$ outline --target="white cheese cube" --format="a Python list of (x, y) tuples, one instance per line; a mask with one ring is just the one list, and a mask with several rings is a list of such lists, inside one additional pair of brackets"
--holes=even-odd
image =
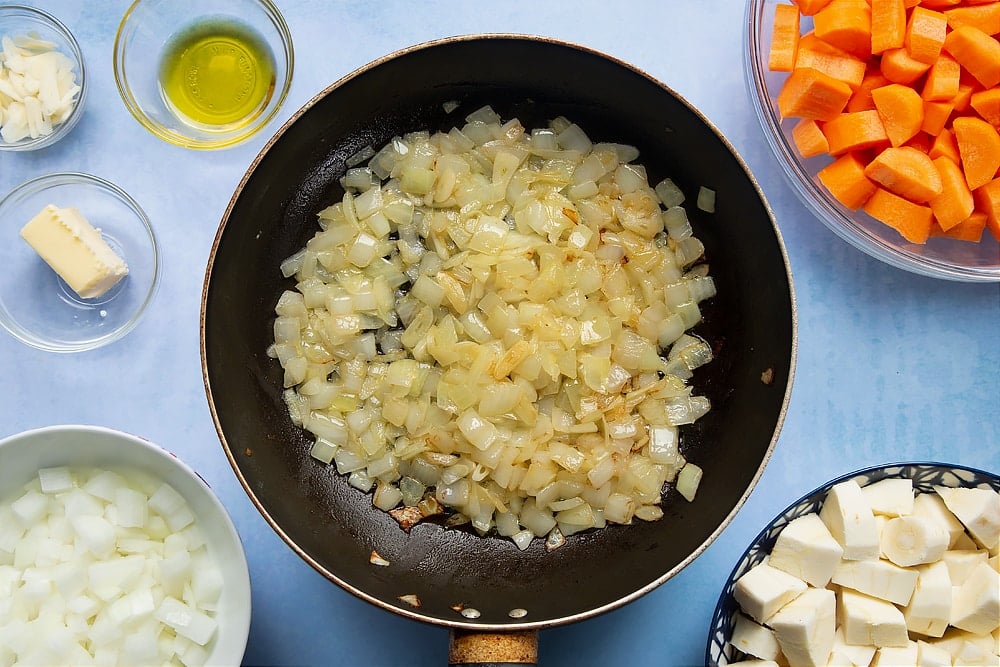
[(736, 620), (730, 643), (735, 648), (745, 654), (764, 660), (773, 660), (777, 658), (780, 652), (780, 648), (772, 630), (759, 624), (742, 614), (737, 614)]
[(989, 489), (973, 488), (960, 488), (936, 486), (935, 490), (947, 507), (961, 522), (973, 537), (987, 549), (992, 549), (1000, 543), (1000, 494)]
[(918, 647), (917, 642), (910, 640), (905, 647), (882, 647), (877, 650), (873, 661), (870, 667), (910, 667), (917, 664), (918, 654)]
[(769, 624), (775, 632), (775, 636), (790, 667), (814, 667), (825, 664), (833, 646), (836, 628), (836, 602), (834, 592), (827, 589), (810, 588), (777, 611), (769, 620)]
[(877, 649), (873, 646), (848, 644), (844, 636), (843, 627), (837, 627), (833, 646), (827, 665), (849, 667), (868, 667), (871, 663)]
[(879, 551), (878, 533), (873, 513), (862, 495), (860, 486), (853, 480), (834, 485), (827, 494), (819, 514), (832, 535), (844, 549), (843, 559), (851, 560), (878, 559)]
[(900, 567), (886, 560), (849, 561), (841, 561), (832, 577), (832, 582), (862, 593), (900, 605), (906, 605), (912, 596), (918, 576), (917, 570)]
[(918, 639), (918, 653), (916, 667), (952, 667), (953, 663), (951, 654), (941, 648)]
[(101, 235), (99, 230), (94, 228), (76, 208), (58, 208), (50, 203), (20, 230), (20, 235), (53, 270), (82, 298), (94, 298), (104, 294), (128, 273), (128, 266), (111, 248)]
[(878, 515), (893, 517), (908, 515), (913, 511), (914, 494), (912, 482), (909, 478), (887, 478), (868, 485), (862, 488), (862, 493), (874, 513)]
[(950, 539), (949, 535), (941, 525), (929, 518), (918, 516), (905, 516), (891, 519), (886, 523), (882, 531), (880, 549), (890, 561), (902, 567), (908, 567), (933, 562), (940, 560), (947, 549)]
[(734, 590), (734, 597), (741, 607), (743, 611), (759, 622), (763, 623), (778, 610), (804, 592), (808, 588), (805, 582), (783, 571), (771, 567), (766, 559), (737, 579)]
[(926, 517), (938, 522), (945, 528), (949, 535), (949, 547), (953, 547), (965, 532), (964, 526), (946, 506), (940, 495), (929, 493), (920, 493), (915, 497), (912, 515)]
[(844, 588), (840, 590), (839, 620), (847, 643), (855, 645), (868, 645), (878, 647), (890, 646), (905, 647), (909, 639), (903, 613), (891, 603)]
[(781, 530), (769, 557), (769, 562), (772, 567), (782, 570), (816, 587), (824, 587), (829, 581), (843, 554), (843, 549), (816, 513), (810, 513), (795, 519)]
[(959, 586), (963, 583), (974, 568), (981, 562), (988, 562), (988, 552), (985, 550), (949, 550), (944, 553), (942, 559), (948, 568), (951, 581), (953, 586)]
[(1000, 575), (986, 563), (980, 563), (969, 575), (956, 594), (952, 604), (951, 615), (951, 624), (958, 628), (978, 634), (989, 634), (1000, 625)]
[(911, 600), (903, 611), (907, 630), (932, 637), (941, 637), (949, 624), (952, 604), (952, 588), (947, 566), (940, 562), (917, 567), (919, 573), (917, 583)]

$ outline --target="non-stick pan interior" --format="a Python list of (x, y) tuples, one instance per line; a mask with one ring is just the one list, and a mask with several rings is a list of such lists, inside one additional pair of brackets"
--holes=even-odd
[[(323, 92), (279, 132), (248, 172), (223, 221), (206, 278), (203, 331), (203, 360), (210, 400), (224, 446), (248, 493), (274, 528), (319, 571), (360, 596), (415, 617), (456, 626), (540, 627), (588, 616), (627, 601), (667, 579), (707, 546), (745, 497), (766, 460), (783, 415), (794, 355), (794, 307), (783, 249), (762, 196), (731, 149), (696, 112), (655, 81), (621, 63), (583, 49), (539, 39), (492, 37), (448, 40), (408, 51), (372, 65)], [(668, 175), (684, 188), (696, 233), (703, 241), (719, 294), (704, 308), (705, 320), (696, 331), (712, 344), (718, 357), (695, 378), (696, 390), (712, 399), (713, 411), (683, 433), (686, 455), (705, 469), (696, 501), (690, 504), (671, 490), (666, 494), (664, 519), (573, 536), (564, 547), (548, 553), (538, 539), (522, 553), (510, 541), (432, 525), (418, 525), (408, 534), (330, 467), (309, 458), (310, 439), (290, 422), (281, 398), (281, 368), (267, 356), (276, 299), (292, 283), (283, 279), (277, 267), (316, 231), (316, 212), (341, 198), (339, 183), (347, 158), (368, 144), (377, 149), (394, 136), (419, 129), (449, 129), (482, 104), (490, 104), (505, 120), (515, 115), (530, 129), (562, 114), (582, 126), (593, 140), (635, 144), (654, 184)], [(717, 191), (716, 213), (701, 213), (692, 205), (701, 185)], [(382, 568), (368, 562), (373, 549), (391, 564)], [(475, 620), (457, 612), (470, 606), (482, 614)], [(406, 594), (417, 595), (419, 608), (397, 599)], [(528, 614), (514, 621), (508, 613), (524, 609)]]

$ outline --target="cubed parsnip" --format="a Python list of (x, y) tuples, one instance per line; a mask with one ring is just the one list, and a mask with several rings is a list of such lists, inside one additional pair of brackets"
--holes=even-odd
[(912, 596), (918, 576), (917, 571), (898, 566), (887, 560), (877, 560), (851, 561), (841, 561), (833, 574), (832, 582), (877, 598), (901, 605), (906, 605)]
[(865, 645), (855, 645), (847, 643), (844, 634), (843, 626), (838, 626), (836, 632), (833, 646), (827, 664), (848, 667), (869, 667), (877, 650), (875, 646)]
[(737, 580), (734, 590), (734, 597), (745, 613), (759, 622), (764, 622), (785, 605), (806, 591), (807, 584), (794, 576), (770, 566), (767, 559), (748, 571)]
[(955, 595), (952, 603), (950, 621), (954, 627), (978, 634), (989, 634), (1000, 625), (1000, 575), (986, 563), (981, 563), (972, 570)]
[(746, 654), (764, 660), (773, 660), (777, 658), (780, 652), (780, 648), (772, 630), (741, 614), (737, 614), (733, 632), (730, 641), (734, 648)]
[(929, 493), (921, 493), (915, 497), (912, 515), (926, 517), (939, 522), (949, 534), (949, 547), (953, 546), (965, 533), (964, 525), (947, 509), (943, 500), (937, 494)]
[(810, 588), (781, 608), (767, 623), (774, 629), (776, 638), (791, 667), (817, 667), (825, 664), (833, 646), (836, 629), (836, 599), (832, 590), (816, 588)]
[(862, 493), (874, 513), (878, 515), (893, 517), (904, 516), (913, 512), (914, 492), (912, 482), (909, 478), (887, 478), (868, 485), (862, 488)]
[(917, 640), (918, 651), (916, 667), (952, 667), (953, 663), (951, 654), (937, 646), (921, 640)]
[(995, 548), (1000, 542), (1000, 493), (988, 489), (974, 488), (961, 488), (938, 486), (934, 490), (943, 500), (946, 507), (955, 515), (977, 542), (988, 549)]
[(823, 521), (814, 512), (795, 519), (782, 529), (770, 554), (769, 562), (772, 567), (782, 570), (816, 587), (824, 587), (829, 582), (843, 555), (843, 549), (833, 537)]
[(918, 644), (914, 641), (910, 640), (905, 647), (883, 647), (878, 649), (872, 662), (870, 667), (909, 667), (917, 664), (918, 654)]
[(947, 566), (941, 561), (917, 567), (919, 574), (913, 596), (903, 612), (907, 630), (931, 637), (941, 637), (949, 624), (952, 604), (952, 588)]
[(838, 619), (847, 643), (855, 645), (868, 645), (878, 647), (890, 646), (905, 647), (909, 639), (906, 625), (902, 612), (891, 603), (859, 593), (843, 587), (838, 593)]
[(950, 535), (938, 523), (929, 518), (918, 516), (904, 516), (891, 519), (884, 525), (880, 539), (880, 550), (890, 561), (902, 567), (906, 567), (939, 561), (947, 549)]
[(944, 553), (942, 559), (948, 568), (951, 581), (954, 586), (960, 586), (967, 578), (973, 569), (981, 562), (988, 562), (988, 552), (985, 550), (949, 550)]
[(827, 494), (819, 515), (833, 536), (844, 549), (843, 559), (853, 560), (876, 559), (879, 554), (878, 534), (873, 514), (856, 481), (851, 480), (834, 485)]

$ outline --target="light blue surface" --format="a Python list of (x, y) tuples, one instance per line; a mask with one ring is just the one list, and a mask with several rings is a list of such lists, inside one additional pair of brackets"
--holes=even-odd
[(879, 263), (842, 242), (806, 212), (786, 184), (751, 111), (742, 76), (743, 4), (734, 0), (704, 0), (616, 3), (605, 0), (477, 2), (281, 2), (295, 42), (296, 69), (289, 97), (277, 119), (251, 142), (227, 151), (203, 153), (172, 147), (150, 136), (128, 115), (115, 89), (111, 65), (114, 34), (127, 3), (38, 2), (66, 23), (80, 40), (91, 74), (87, 113), (72, 134), (57, 146), (32, 154), (0, 153), (0, 193), (31, 177), (52, 171), (81, 170), (112, 180), (133, 195), (149, 214), (161, 245), (163, 267), (159, 292), (139, 326), (123, 340), (96, 351), (66, 356), (40, 352), (0, 335), (1, 436), (53, 423), (96, 423), (142, 435), (177, 453), (205, 477), (229, 509), (245, 543), (254, 587), (253, 625), (246, 660), (247, 665), (440, 665), (446, 662), (447, 632), (383, 612), (328, 583), (281, 542), (248, 501), (225, 459), (210, 418), (199, 368), (199, 309), (204, 270), (216, 229), (237, 182), (269, 136), (304, 102), (351, 70), (397, 49), (432, 38), (475, 32), (522, 32), (556, 37), (590, 46), (631, 63), (668, 84), (708, 116), (746, 159), (774, 209), (791, 260), (799, 311), (798, 365), (792, 399), (779, 443), (758, 487), (733, 523), (700, 558), (669, 582), (631, 605), (593, 620), (541, 632), (540, 654), (544, 665), (702, 665), (709, 622), (721, 585), (746, 544), (772, 516), (800, 495), (830, 478), (867, 465), (897, 460), (938, 460), (1000, 471), (1000, 286), (951, 283), (913, 275)]

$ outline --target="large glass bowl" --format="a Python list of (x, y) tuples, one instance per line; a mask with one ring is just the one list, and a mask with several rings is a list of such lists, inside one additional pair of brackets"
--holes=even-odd
[[(117, 32), (114, 45), (114, 75), (119, 92), (127, 109), (140, 124), (158, 138), (178, 146), (194, 149), (217, 149), (233, 146), (249, 139), (272, 120), (284, 102), (291, 83), (294, 57), (290, 32), (280, 12), (270, 0), (135, 0), (124, 15)], [(160, 58), (171, 38), (206, 22), (236, 22), (251, 30), (261, 38), (273, 55), (274, 65), (273, 87), (261, 107), (245, 119), (220, 125), (205, 125), (181, 118), (166, 100), (160, 86)]]
[[(776, 99), (787, 73), (769, 71), (767, 64), (771, 38), (774, 9), (780, 0), (748, 0), (744, 52), (746, 81), (754, 110), (763, 128), (766, 139), (782, 168), (794, 192), (823, 224), (848, 243), (876, 258), (896, 267), (927, 276), (969, 282), (1000, 282), (1000, 243), (986, 230), (980, 243), (973, 243), (938, 237), (931, 238), (923, 245), (908, 242), (891, 228), (861, 211), (852, 211), (834, 199), (817, 178), (817, 172), (832, 160), (828, 156), (800, 159), (790, 134), (798, 119), (780, 119)], [(811, 17), (802, 17), (802, 32), (811, 31)]]

